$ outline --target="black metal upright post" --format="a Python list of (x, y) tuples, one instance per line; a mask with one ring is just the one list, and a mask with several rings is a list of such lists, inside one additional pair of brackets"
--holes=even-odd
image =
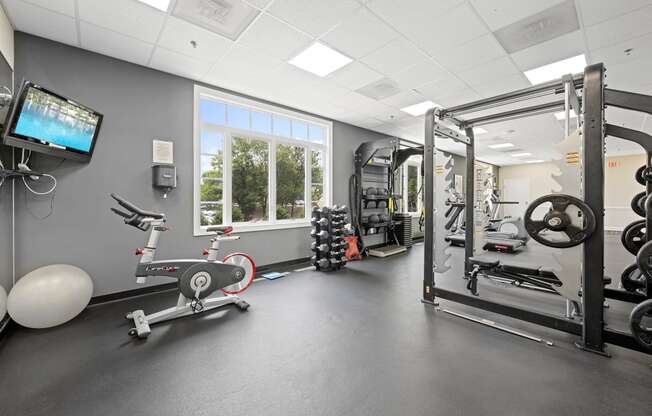
[(424, 271), (423, 290), (422, 301), (429, 303), (434, 303), (435, 299), (434, 286), (435, 286), (434, 271), (434, 184), (434, 169), (435, 139), (434, 122), (435, 124), (435, 108), (428, 110), (425, 116), (424, 149), (424, 188), (423, 192), (425, 216), (424, 241)]
[(475, 161), (474, 138), (473, 127), (469, 127), (464, 130), (466, 135), (470, 140), (466, 147), (466, 162), (465, 199), (466, 203), (465, 216), (465, 263), (464, 265), (465, 275), (469, 275), (472, 271), (472, 267), (468, 259), (474, 256), (475, 240), (474, 241), (475, 226)]
[(604, 317), (604, 196), (604, 64), (596, 64), (586, 67), (583, 94), (584, 113), (583, 136), (582, 175), (584, 200), (595, 214), (596, 226), (594, 233), (585, 242), (583, 248), (582, 298), (583, 308), (583, 325), (581, 347), (589, 351), (605, 354), (605, 348), (603, 336)]

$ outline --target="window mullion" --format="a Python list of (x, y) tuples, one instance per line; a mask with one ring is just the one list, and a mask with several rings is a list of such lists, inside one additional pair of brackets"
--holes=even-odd
[(232, 142), (233, 138), (231, 134), (224, 134), (224, 158), (223, 162), (224, 166), (223, 179), (223, 224), (232, 224), (232, 172), (231, 168), (232, 164)]
[(269, 203), (268, 210), (269, 222), (273, 224), (276, 223), (276, 163), (277, 144), (275, 139), (272, 138), (268, 143), (270, 147), (269, 156), (269, 168), (268, 193), (269, 191), (268, 202)]
[(304, 147), (304, 154), (305, 178), (304, 201), (304, 218), (308, 219), (311, 218), (312, 204), (312, 150), (308, 147)]

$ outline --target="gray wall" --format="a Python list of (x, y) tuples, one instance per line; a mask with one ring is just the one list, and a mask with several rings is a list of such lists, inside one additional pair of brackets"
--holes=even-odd
[[(0, 284), (9, 292), (12, 282), (11, 240), (11, 208), (12, 204), (11, 181), (6, 181), (0, 189)], [(11, 89), (13, 72), (4, 58), (0, 53), (0, 86), (6, 86)], [(6, 168), (12, 168), (12, 162), (10, 149), (0, 145), (0, 158)], [(7, 109), (0, 109), (0, 123), (4, 122)]]
[[(104, 114), (104, 121), (93, 159), (88, 165), (67, 161), (54, 172), (59, 181), (52, 215), (42, 220), (34, 218), (47, 215), (51, 206), (48, 198), (37, 200), (30, 196), (25, 200), (21, 189), (16, 200), (17, 255), (16, 260), (18, 277), (45, 264), (66, 263), (77, 265), (91, 274), (95, 283), (95, 296), (135, 288), (133, 274), (137, 260), (133, 254), (134, 248), (142, 246), (146, 235), (133, 228), (124, 226), (116, 216), (109, 212), (111, 192), (118, 193), (144, 207), (166, 212), (172, 229), (163, 236), (160, 246), (160, 258), (197, 258), (209, 240), (205, 237), (192, 237), (192, 204), (193, 200), (192, 171), (192, 123), (193, 81), (117, 60), (101, 55), (17, 32), (15, 40), (16, 52), (16, 80), (29, 79), (75, 99)], [(310, 256), (308, 228), (296, 229), (243, 233), (240, 241), (232, 243), (224, 251), (242, 250), (250, 253), (260, 265)], [(348, 179), (353, 171), (352, 153), (360, 142), (384, 137), (379, 134), (334, 121), (333, 176), (334, 203), (348, 203)], [(175, 141), (175, 157), (179, 178), (179, 187), (163, 200), (151, 186), (151, 141), (155, 138), (169, 138)], [(32, 163), (35, 169), (47, 171), (56, 167), (60, 161), (41, 155), (35, 155)], [(163, 280), (152, 279), (155, 284)]]

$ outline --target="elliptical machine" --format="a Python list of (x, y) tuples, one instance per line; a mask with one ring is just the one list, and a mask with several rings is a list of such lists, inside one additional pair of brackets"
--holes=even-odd
[[(143, 210), (115, 194), (110, 194), (126, 212), (112, 207), (111, 211), (123, 218), (125, 223), (145, 232), (152, 229), (146, 247), (137, 249), (135, 254), (141, 257), (135, 274), (138, 284), (145, 284), (148, 276), (172, 277), (178, 280), (179, 297), (176, 306), (147, 315), (141, 310), (130, 312), (125, 317), (134, 322), (134, 328), (129, 330), (129, 335), (147, 339), (151, 332), (150, 325), (161, 322), (210, 310), (229, 304), (235, 304), (240, 310), (247, 310), (250, 305), (239, 297), (231, 293), (241, 292), (248, 287), (255, 275), (255, 267), (250, 257), (245, 255), (236, 261), (220, 262), (216, 260), (216, 251), (219, 247), (219, 242), (229, 237), (236, 240), (237, 236), (229, 236), (233, 227), (225, 226), (208, 227), (217, 235), (212, 241), (208, 259), (154, 260), (160, 234), (167, 230), (165, 214)], [(225, 295), (217, 297), (208, 297), (221, 288)], [(245, 257), (251, 261), (253, 270), (240, 260)]]

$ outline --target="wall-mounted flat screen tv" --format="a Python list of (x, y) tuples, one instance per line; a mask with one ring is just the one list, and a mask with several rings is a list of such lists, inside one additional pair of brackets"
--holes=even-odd
[(89, 161), (93, 153), (102, 121), (103, 115), (70, 99), (57, 94), (29, 81), (24, 81), (5, 123), (3, 138), (3, 144), (49, 154), (55, 156), (83, 161)]

